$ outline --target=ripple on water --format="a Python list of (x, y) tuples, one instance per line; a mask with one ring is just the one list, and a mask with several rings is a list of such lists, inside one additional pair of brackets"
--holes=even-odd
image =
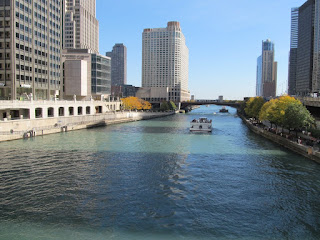
[[(260, 137), (250, 133), (235, 115), (235, 110), (230, 109), (230, 115), (212, 114), (220, 108), (212, 106), (207, 108), (203, 107), (184, 115), (177, 115), (159, 119), (116, 125), (100, 128), (39, 137), (32, 140), (8, 142), (0, 144), (2, 156), (0, 160), (0, 222), (1, 226), (0, 239), (35, 239), (40, 236), (56, 239), (229, 239), (266, 239), (320, 239), (320, 225), (319, 221), (320, 209), (319, 190), (320, 182), (320, 167), (311, 161), (287, 151)], [(214, 129), (213, 134), (192, 134), (188, 132), (189, 121), (200, 116), (206, 116), (213, 119)]]

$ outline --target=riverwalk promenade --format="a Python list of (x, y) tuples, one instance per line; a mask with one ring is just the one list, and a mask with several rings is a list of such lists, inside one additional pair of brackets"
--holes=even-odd
[(108, 125), (113, 124), (155, 118), (174, 114), (174, 112), (164, 112), (166, 113), (157, 112), (119, 111), (121, 102), (93, 101), (6, 101), (0, 101), (0, 141), (14, 140), (24, 138), (36, 137), (36, 136), (69, 131)]
[(320, 155), (319, 148), (316, 143), (310, 145), (310, 137), (306, 135), (306, 137), (299, 133), (298, 137), (293, 137), (293, 135), (285, 134), (285, 130), (283, 134), (280, 131), (278, 132), (265, 125), (256, 124), (243, 116), (239, 114), (240, 117), (246, 125), (251, 131), (272, 141), (292, 151), (310, 159), (320, 164)]

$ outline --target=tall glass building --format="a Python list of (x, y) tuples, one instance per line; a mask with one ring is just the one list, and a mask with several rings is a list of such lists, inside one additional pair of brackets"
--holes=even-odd
[(265, 41), (262, 41), (262, 55), (258, 58), (257, 67), (257, 87), (256, 85), (257, 91), (256, 89), (257, 96), (260, 96), (268, 98), (272, 97), (276, 97), (277, 77), (277, 62), (274, 61), (274, 43), (272, 42), (269, 39)]
[(257, 74), (256, 79), (257, 77), (256, 82), (256, 96), (262, 96), (262, 89), (263, 91), (262, 86), (262, 56), (259, 56), (257, 60)]
[[(308, 96), (315, 93), (319, 96), (320, 88), (320, 40), (319, 42), (320, 34), (320, 0), (308, 0), (301, 6), (295, 9), (296, 12), (294, 18), (292, 15), (292, 26), (294, 26), (292, 33), (293, 36), (297, 35), (297, 43), (293, 37), (291, 39), (295, 41), (291, 45), (289, 71), (289, 94), (294, 94), (302, 96)], [(296, 24), (298, 30), (296, 33)], [(298, 21), (295, 20), (297, 15)]]
[(314, 13), (314, 42), (313, 61), (313, 66), (312, 85), (312, 92), (319, 94), (320, 88), (320, 0), (316, 0), (315, 2)]
[(299, 8), (292, 8), (291, 13), (291, 37), (290, 44), (289, 63), (288, 84), (288, 94), (291, 95), (295, 95), (296, 91), (296, 79), (297, 59), (298, 38), (298, 26), (299, 12)]

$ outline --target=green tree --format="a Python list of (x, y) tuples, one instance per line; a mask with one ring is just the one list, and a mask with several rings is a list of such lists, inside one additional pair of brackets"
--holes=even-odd
[(160, 109), (161, 111), (165, 111), (169, 110), (169, 106), (167, 102), (165, 101), (164, 100), (161, 104)]
[(306, 108), (305, 106), (298, 102), (291, 102), (287, 107), (284, 117), (284, 126), (289, 129), (289, 133), (291, 128), (296, 129), (305, 127), (309, 127), (314, 124), (315, 120), (314, 119)]
[(173, 101), (169, 101), (168, 103), (170, 111), (171, 110), (175, 110), (177, 108), (174, 102)]

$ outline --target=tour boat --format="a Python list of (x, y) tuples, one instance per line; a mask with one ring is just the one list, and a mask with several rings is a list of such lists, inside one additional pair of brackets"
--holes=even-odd
[(228, 108), (227, 110), (225, 106), (224, 106), (218, 111), (224, 113), (228, 112)]
[(190, 124), (190, 131), (199, 132), (212, 132), (212, 120), (208, 120), (207, 118), (199, 118), (198, 120), (196, 119), (192, 120)]

